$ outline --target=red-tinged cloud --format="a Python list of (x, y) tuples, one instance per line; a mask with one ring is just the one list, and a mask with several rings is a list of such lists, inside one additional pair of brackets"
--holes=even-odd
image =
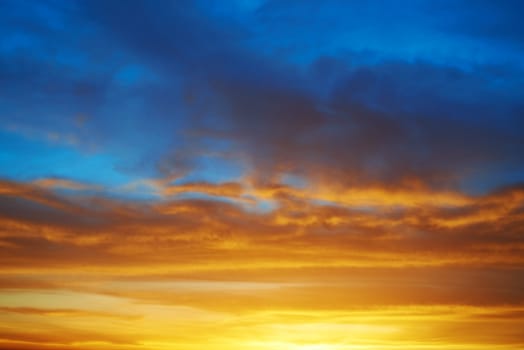
[[(2, 217), (1, 243), (3, 265), (12, 269), (31, 266), (36, 258), (41, 266), (59, 266), (65, 263), (76, 265), (87, 263), (101, 266), (151, 264), (180, 266), (197, 268), (228, 266), (244, 263), (248, 266), (388, 266), (416, 266), (462, 264), (497, 266), (522, 264), (523, 191), (518, 187), (478, 197), (449, 193), (434, 193), (435, 201), (423, 200), (420, 191), (390, 192), (386, 189), (364, 188), (337, 195), (304, 191), (291, 189), (271, 195), (267, 190), (248, 190), (252, 201), (260, 198), (273, 200), (277, 208), (269, 212), (260, 212), (241, 201), (237, 204), (214, 199), (178, 199), (138, 204), (112, 199), (58, 195), (27, 184), (3, 182), (5, 196), (1, 197)], [(190, 184), (191, 191), (240, 197), (244, 184), (225, 184), (226, 192), (218, 185)]]

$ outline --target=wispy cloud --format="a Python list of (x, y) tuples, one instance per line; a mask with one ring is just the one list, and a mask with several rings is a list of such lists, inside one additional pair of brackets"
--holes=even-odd
[(254, 0), (223, 3), (208, 1), (3, 1), (0, 16), (0, 349), (152, 349), (289, 350), (408, 349), (521, 349), (524, 342), (524, 201), (523, 84), (522, 5), (514, 1), (421, 1), (398, 4), (381, 1), (353, 2), (330, 0), (321, 2)]

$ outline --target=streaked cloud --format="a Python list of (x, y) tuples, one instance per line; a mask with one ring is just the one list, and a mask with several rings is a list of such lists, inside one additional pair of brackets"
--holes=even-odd
[(220, 350), (479, 349), (521, 349), (524, 344), (524, 251), (523, 34), (519, 2), (425, 0), (414, 2), (281, 1), (259, 0), (221, 2), (209, 1), (3, 1), (0, 16), (0, 349), (107, 350), (216, 349)]

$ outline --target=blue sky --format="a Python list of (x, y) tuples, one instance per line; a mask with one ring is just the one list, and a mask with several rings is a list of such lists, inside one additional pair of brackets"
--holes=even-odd
[(354, 1), (111, 1), (3, 1), (0, 17), (0, 168), (3, 178), (25, 180), (52, 177), (91, 182), (112, 188), (145, 178), (177, 177), (181, 181), (225, 181), (247, 176), (263, 181), (292, 175), (309, 182), (332, 181), (347, 187), (379, 183), (402, 187), (414, 178), (430, 187), (459, 189), (470, 192), (484, 192), (522, 181), (524, 173), (522, 132), (523, 128), (523, 70), (524, 30), (519, 17), (524, 8), (520, 1)]

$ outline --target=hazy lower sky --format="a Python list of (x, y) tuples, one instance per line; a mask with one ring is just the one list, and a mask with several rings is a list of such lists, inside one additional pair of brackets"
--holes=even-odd
[(103, 350), (337, 350), (524, 349), (524, 1), (454, 0), (338, 0), (197, 0), (193, 1), (141, 0), (0, 0), (0, 350)]

